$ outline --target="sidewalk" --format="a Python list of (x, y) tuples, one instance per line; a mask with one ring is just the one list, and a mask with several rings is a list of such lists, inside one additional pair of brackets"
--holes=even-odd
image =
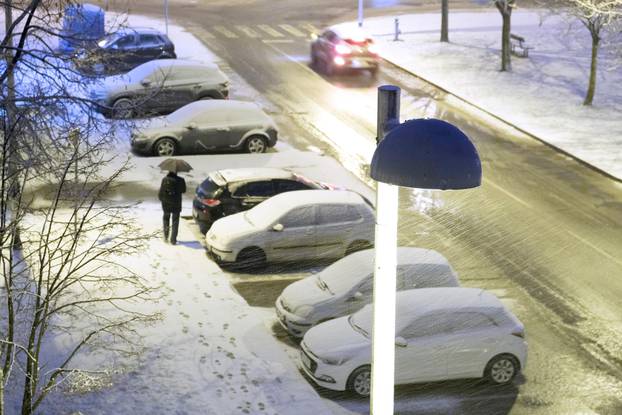
[[(495, 9), (483, 13), (449, 11), (449, 43), (440, 43), (440, 14), (414, 14), (365, 19), (364, 26), (378, 41), (384, 59), (434, 84), (470, 104), (503, 120), (524, 132), (590, 165), (612, 177), (622, 180), (622, 74), (609, 46), (604, 40), (599, 56), (599, 74), (593, 107), (582, 106), (587, 86), (591, 42), (587, 31), (578, 21), (571, 25), (556, 16), (545, 17), (542, 11), (515, 11), (512, 16), (512, 32), (523, 36), (532, 48), (527, 59), (512, 57), (513, 72), (499, 72), (500, 58), (501, 16)], [(399, 17), (400, 41), (394, 41), (394, 18)]]

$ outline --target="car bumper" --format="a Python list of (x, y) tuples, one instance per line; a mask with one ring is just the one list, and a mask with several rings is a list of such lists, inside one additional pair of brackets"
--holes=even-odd
[(379, 62), (377, 58), (373, 57), (365, 57), (354, 56), (350, 57), (345, 57), (345, 63), (341, 66), (344, 67), (354, 69), (375, 69), (379, 67)]
[(207, 254), (216, 262), (220, 264), (223, 263), (234, 263), (237, 257), (237, 253), (216, 248), (208, 243), (206, 247)]
[(312, 327), (313, 323), (300, 318), (291, 313), (285, 310), (282, 306), (279, 297), (275, 305), (276, 314), (279, 322), (282, 327), (291, 335), (297, 338), (303, 337), (306, 332)]
[(322, 362), (307, 349), (302, 341), (301, 346), (299, 366), (310, 379), (318, 385), (328, 389), (339, 391), (343, 391), (347, 389), (347, 380), (351, 371), (348, 366), (338, 365), (340, 366), (333, 366), (327, 365)]
[(210, 223), (213, 222), (212, 214), (211, 213), (209, 208), (204, 208), (197, 204), (198, 203), (193, 203), (193, 208), (192, 212), (194, 220), (198, 222)]
[(130, 142), (132, 150), (137, 153), (143, 154), (147, 154), (151, 152), (152, 142), (151, 140), (143, 140), (132, 137)]

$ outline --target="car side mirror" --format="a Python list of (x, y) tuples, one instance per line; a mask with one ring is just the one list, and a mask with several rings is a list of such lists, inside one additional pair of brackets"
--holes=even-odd
[(141, 85), (145, 87), (149, 87), (151, 85), (151, 81), (147, 80), (148, 79), (143, 79), (140, 83)]
[(194, 130), (194, 129), (198, 128), (197, 124), (194, 122), (190, 122), (186, 127), (186, 129), (190, 130)]
[(407, 347), (408, 345), (407, 341), (403, 338), (403, 337), (399, 336), (395, 338), (395, 345), (399, 347)]
[(283, 231), (284, 227), (282, 224), (278, 223), (272, 227), (273, 232), (274, 231), (279, 232)]

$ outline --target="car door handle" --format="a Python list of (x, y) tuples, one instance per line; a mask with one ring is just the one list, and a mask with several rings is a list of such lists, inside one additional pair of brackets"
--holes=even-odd
[(220, 131), (224, 132), (229, 131), (231, 130), (227, 127), (221, 127), (216, 129), (218, 130), (216, 131)]

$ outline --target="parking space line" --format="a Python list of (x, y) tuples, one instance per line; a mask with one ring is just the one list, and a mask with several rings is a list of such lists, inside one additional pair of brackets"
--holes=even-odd
[(267, 44), (272, 43), (292, 43), (295, 41), (292, 39), (263, 39), (262, 42)]
[(266, 33), (271, 36), (276, 37), (280, 37), (278, 38), (284, 37), (284, 35), (271, 27), (268, 25), (263, 24), (257, 26), (258, 28)]
[(246, 35), (247, 36), (252, 38), (256, 38), (260, 37), (260, 34), (254, 31), (254, 30), (247, 26), (237, 25), (235, 28)]
[(225, 26), (215, 26), (214, 29), (215, 30), (224, 35), (225, 37), (230, 38), (238, 38), (238, 35), (224, 27)]
[(566, 232), (581, 242), (590, 247), (604, 256), (608, 258), (614, 262), (622, 266), (622, 261), (621, 261), (612, 255), (608, 253), (602, 249), (598, 247), (584, 238), (578, 235), (571, 231), (567, 230), (566, 231)]
[(294, 27), (288, 24), (281, 24), (277, 26), (281, 27), (280, 28), (297, 37), (306, 37), (306, 35), (305, 34)]
[(309, 23), (306, 23), (299, 26), (303, 28), (306, 30), (310, 33), (320, 34), (320, 30), (313, 25)]
[(516, 196), (508, 191), (504, 189), (500, 186), (496, 184), (489, 179), (484, 178), (483, 181), (488, 184), (489, 184), (496, 189), (500, 191), (519, 203), (526, 207), (531, 209), (532, 207), (531, 205)]

